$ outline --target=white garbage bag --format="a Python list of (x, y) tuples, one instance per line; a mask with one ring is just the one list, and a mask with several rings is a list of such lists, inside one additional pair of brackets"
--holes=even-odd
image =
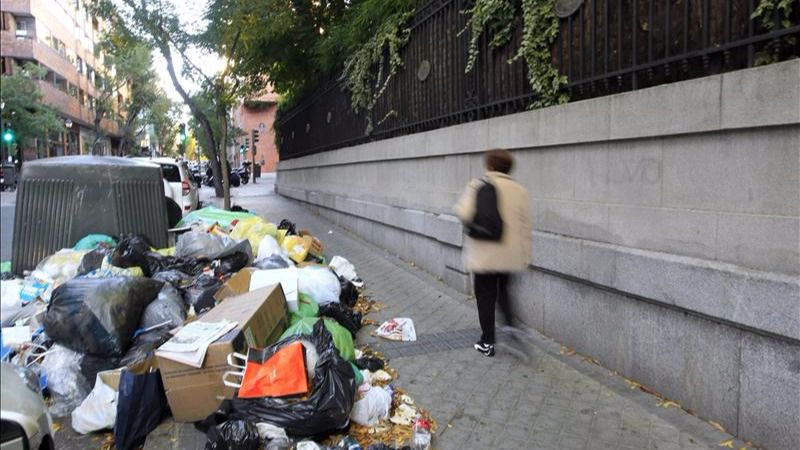
[(364, 283), (358, 276), (353, 264), (343, 257), (339, 256), (334, 256), (329, 263), (329, 267), (335, 271), (337, 275), (344, 278), (352, 283), (357, 287), (362, 287)]
[(4, 322), (8, 319), (15, 315), (22, 309), (22, 305), (20, 297), (20, 292), (23, 286), (23, 281), (20, 279), (14, 279), (10, 280), (4, 280), (0, 281), (0, 322)]
[(390, 393), (384, 388), (362, 384), (359, 388), (359, 393), (365, 386), (369, 389), (364, 391), (361, 399), (357, 400), (352, 408), (350, 417), (352, 421), (358, 424), (366, 426), (373, 426), (383, 419), (388, 418), (391, 405), (392, 397)]
[(96, 431), (113, 428), (116, 420), (118, 393), (116, 390), (104, 382), (100, 374), (98, 374), (94, 388), (82, 403), (72, 413), (72, 426), (75, 431), (81, 434), (86, 434)]
[(278, 254), (288, 259), (288, 256), (278, 243), (274, 237), (267, 235), (261, 241), (258, 247), (256, 262), (268, 258), (274, 254)]
[(315, 266), (308, 266), (298, 270), (298, 289), (300, 293), (308, 295), (314, 299), (317, 304), (322, 305), (330, 303), (338, 303), (341, 291), (341, 287), (338, 278), (332, 271), (325, 267)]
[(52, 402), (50, 408), (50, 413), (56, 417), (61, 417), (71, 413), (87, 396), (81, 372), (81, 363), (83, 355), (57, 344), (50, 348), (41, 364), (41, 369), (47, 377), (47, 386), (51, 393)]

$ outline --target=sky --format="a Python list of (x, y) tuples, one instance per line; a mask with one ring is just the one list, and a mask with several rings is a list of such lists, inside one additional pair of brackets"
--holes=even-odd
[[(205, 9), (206, 0), (172, 0), (183, 28), (190, 30), (200, 30), (205, 28), (205, 24), (202, 18), (202, 14)], [(190, 114), (182, 99), (173, 85), (168, 74), (166, 62), (159, 52), (154, 52), (156, 70), (160, 78), (160, 85), (172, 100), (183, 105), (184, 119), (188, 120)], [(208, 75), (212, 75), (223, 69), (224, 61), (216, 54), (208, 54), (197, 49), (191, 49), (188, 53), (190, 59)], [(176, 72), (184, 89), (191, 94), (198, 91), (199, 85), (191, 80), (181, 76), (182, 63), (179, 57), (175, 57), (174, 60)], [(187, 3), (191, 5), (187, 8)]]

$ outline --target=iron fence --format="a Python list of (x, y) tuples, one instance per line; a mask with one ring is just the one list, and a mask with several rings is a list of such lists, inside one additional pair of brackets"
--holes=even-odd
[[(410, 23), (411, 31), (408, 43), (401, 51), (403, 64), (370, 114), (374, 128), (367, 134), (367, 118), (364, 113), (354, 113), (348, 92), (335, 80), (327, 81), (281, 117), (276, 126), (280, 157), (284, 160), (343, 147), (523, 111), (535, 101), (525, 65), (521, 59), (511, 62), (522, 40), (522, 19), (519, 15), (509, 43), (499, 48), (490, 48), (491, 32), (480, 36), (478, 58), (473, 69), (465, 73), (470, 36), (466, 28), (468, 18), (463, 12), (471, 6), (472, 0), (432, 0), (419, 9)], [(583, 0), (575, 12), (560, 20), (560, 30), (551, 52), (551, 63), (569, 80), (564, 88), (572, 100), (590, 98), (739, 69), (800, 56), (800, 6), (796, 0), (788, 25), (783, 24), (778, 11), (772, 13), (767, 27), (760, 19), (750, 19), (758, 0)]]

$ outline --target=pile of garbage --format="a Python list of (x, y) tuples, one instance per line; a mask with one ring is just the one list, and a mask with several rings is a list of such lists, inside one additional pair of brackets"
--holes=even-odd
[[(187, 214), (179, 225), (186, 229), (171, 248), (155, 249), (143, 235), (89, 235), (43, 260), (21, 279), (10, 272), (7, 262), (0, 266), (2, 273), (2, 361), (13, 363), (36, 379), (54, 417), (71, 416), (72, 429), (83, 434), (113, 429), (114, 445), (121, 450), (140, 447), (149, 433), (170, 415), (178, 422), (191, 422), (207, 433), (209, 449), (373, 449), (428, 448), (437, 423), (394, 383), (398, 377), (381, 354), (353, 344), (357, 333), (369, 320), (363, 317), (380, 306), (359, 294), (364, 284), (352, 264), (340, 255), (328, 260), (321, 240), (286, 219), (276, 225), (248, 212), (231, 212), (209, 207)], [(411, 319), (398, 318), (383, 324), (375, 333), (389, 339), (415, 340)]]

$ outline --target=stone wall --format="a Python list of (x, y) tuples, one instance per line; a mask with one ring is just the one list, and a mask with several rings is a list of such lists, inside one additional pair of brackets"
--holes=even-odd
[(456, 126), (280, 162), (277, 181), (278, 193), (302, 201), (326, 217), (427, 270), (463, 292), (469, 291), (469, 279), (460, 260), (461, 228), (451, 207), (469, 179), (482, 173), (481, 151), (491, 147), (512, 148), (517, 163), (513, 175), (530, 190), (534, 229), (531, 268), (514, 288), (523, 307), (521, 318), (540, 331), (667, 395), (704, 417), (721, 422), (729, 431), (772, 449), (800, 449), (800, 115), (800, 60), (786, 62)]

